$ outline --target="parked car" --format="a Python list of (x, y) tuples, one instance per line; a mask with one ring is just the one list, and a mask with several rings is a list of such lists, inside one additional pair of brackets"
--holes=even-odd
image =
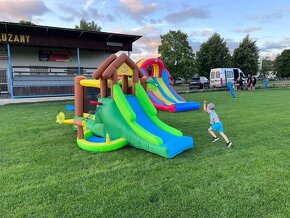
[(234, 81), (240, 76), (245, 82), (246, 78), (243, 72), (238, 68), (214, 68), (216, 69), (211, 69), (210, 74), (210, 87), (216, 88), (217, 87), (226, 87), (228, 82), (234, 83)]
[(178, 77), (176, 78), (178, 79), (174, 80), (174, 84), (177, 85), (183, 84), (184, 80), (182, 77)]
[(209, 88), (209, 80), (205, 77), (192, 77), (190, 81), (189, 82), (189, 89), (197, 88), (198, 89), (202, 89)]

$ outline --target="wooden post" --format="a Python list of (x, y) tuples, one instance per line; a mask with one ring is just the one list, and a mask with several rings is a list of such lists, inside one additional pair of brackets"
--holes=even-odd
[(82, 120), (75, 120), (74, 119), (73, 124), (77, 125), (78, 133), (78, 139), (84, 139), (84, 133), (83, 128), (85, 124), (83, 123), (86, 121)]
[(122, 90), (124, 94), (127, 94), (128, 92), (128, 76), (124, 75), (122, 77)]
[(86, 79), (86, 77), (84, 76), (76, 76), (74, 80), (74, 84), (75, 98), (75, 116), (81, 117), (82, 115), (83, 117), (83, 88), (80, 84), (80, 82), (82, 79)]
[(147, 93), (147, 87), (146, 80), (149, 79), (145, 76), (141, 78), (140, 81), (141, 84)]
[(84, 139), (84, 134), (83, 127), (78, 126), (77, 129), (78, 129), (77, 133), (78, 137), (78, 139)]

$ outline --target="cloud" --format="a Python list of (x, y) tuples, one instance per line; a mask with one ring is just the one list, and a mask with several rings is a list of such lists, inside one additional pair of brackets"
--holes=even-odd
[(195, 52), (199, 50), (202, 43), (203, 42), (189, 39), (189, 43), (193, 50)]
[(162, 19), (158, 19), (150, 18), (149, 21), (149, 23), (154, 24), (162, 24), (164, 21)]
[[(227, 47), (229, 48), (229, 52), (232, 54), (234, 50), (234, 49), (238, 47), (240, 42), (236, 41), (233, 39), (225, 39)], [(203, 42), (204, 41), (193, 40), (189, 39), (189, 43), (192, 48), (194, 52), (196, 52), (200, 50), (200, 47)]]
[(73, 21), (77, 18), (82, 18), (82, 14), (80, 10), (79, 12), (78, 10), (71, 7), (67, 6), (63, 4), (58, 4), (57, 6), (60, 10), (61, 12), (62, 13), (57, 15), (64, 21), (68, 22)]
[(276, 42), (272, 41), (265, 42), (263, 46), (262, 46), (260, 50), (263, 52), (266, 52), (274, 50), (280, 50), (289, 49), (290, 47), (290, 37), (288, 37), (281, 40), (277, 41)]
[(149, 24), (147, 24), (141, 27), (131, 29), (131, 34), (143, 35), (144, 33), (144, 35), (149, 34), (153, 32), (159, 31), (159, 27), (158, 29), (155, 25)]
[(156, 58), (160, 56), (158, 53), (158, 49), (150, 50), (147, 49), (133, 44), (133, 52), (131, 54), (131, 58), (136, 62), (141, 59), (146, 58)]
[(209, 12), (203, 8), (186, 8), (180, 11), (168, 14), (167, 14), (165, 18), (168, 22), (173, 23), (179, 23), (183, 21), (195, 18), (198, 19), (204, 19), (209, 17)]
[[(63, 20), (67, 22), (72, 22), (70, 21), (78, 20), (78, 21), (83, 18), (89, 22), (92, 20), (98, 21), (105, 22), (113, 22), (117, 19), (110, 14), (104, 14), (100, 13), (98, 9), (94, 7), (93, 7), (90, 5), (94, 2), (91, 0), (90, 1), (89, 0), (84, 8), (85, 9), (78, 8), (74, 8), (61, 3), (62, 4), (58, 4), (58, 7), (61, 12), (62, 13), (57, 15)], [(64, 16), (63, 14), (67, 14), (69, 16)]]
[(246, 33), (246, 34), (254, 32), (261, 30), (263, 29), (259, 27), (246, 27), (248, 28), (240, 29), (242, 28), (232, 30), (235, 32), (242, 33)]
[(231, 54), (233, 54), (234, 49), (235, 49), (239, 46), (240, 42), (230, 38), (226, 39), (225, 38), (226, 44)]
[(262, 52), (261, 51), (260, 56), (262, 59), (265, 58), (269, 59), (273, 61), (276, 59), (277, 55), (281, 54), (278, 52)]
[(200, 30), (195, 30), (191, 32), (190, 36), (194, 36), (193, 37), (197, 36), (206, 37), (210, 35), (212, 35), (213, 32), (215, 32), (211, 29), (209, 28), (205, 28)]
[(142, 0), (120, 0), (121, 5), (129, 12), (132, 14), (136, 15), (141, 13), (142, 14), (147, 14), (152, 12), (153, 11), (157, 10), (159, 8), (159, 4), (157, 3), (153, 3), (146, 5), (144, 4)]
[(33, 21), (35, 17), (41, 16), (50, 11), (42, 0), (37, 1), (33, 0), (2, 0), (0, 5), (1, 17), (3, 19), (6, 21), (17, 22), (21, 20), (32, 21)]
[(89, 5), (93, 4), (94, 0), (88, 0), (85, 5), (84, 8), (84, 10), (86, 10), (91, 6)]
[(148, 31), (146, 35), (143, 31), (143, 33), (139, 31), (132, 31), (131, 34), (144, 35), (139, 40), (135, 42), (135, 45), (141, 48), (149, 50), (154, 50), (158, 49), (158, 47), (161, 43), (160, 34), (159, 34), (155, 32), (150, 33)]
[(280, 19), (283, 17), (284, 17), (285, 13), (282, 11), (275, 11), (271, 13), (269, 13), (261, 14), (253, 16), (250, 17), (250, 20), (253, 20), (263, 22), (267, 22), (275, 20)]
[(132, 17), (136, 22), (140, 23), (144, 23), (144, 18), (145, 20), (146, 15), (150, 14), (156, 11), (160, 6), (160, 4), (154, 2), (149, 4), (146, 4), (142, 1), (144, 0), (119, 0), (121, 5), (119, 9), (118, 10), (124, 12), (121, 14), (126, 15)]
[(130, 29), (132, 30), (127, 33), (129, 34), (142, 35), (142, 38), (138, 39), (137, 41), (133, 43), (133, 47), (132, 58), (133, 60), (137, 61), (142, 58), (146, 58), (155, 57), (161, 56), (158, 53), (158, 47), (161, 43), (160, 35), (161, 35), (160, 29), (155, 25), (151, 24), (147, 24), (143, 26), (138, 28)]

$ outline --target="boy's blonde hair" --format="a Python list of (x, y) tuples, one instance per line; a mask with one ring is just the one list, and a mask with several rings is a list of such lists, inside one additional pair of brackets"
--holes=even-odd
[(212, 103), (211, 103), (207, 105), (208, 109), (213, 110), (215, 109), (215, 105)]

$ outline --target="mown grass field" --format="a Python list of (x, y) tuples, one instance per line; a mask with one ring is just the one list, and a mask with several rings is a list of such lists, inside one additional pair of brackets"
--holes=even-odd
[(188, 94), (184, 96), (188, 101), (192, 100), (201, 102), (205, 99), (216, 104), (216, 110), (225, 126), (225, 132), (233, 142), (233, 147), (226, 150), (224, 142), (220, 140), (214, 144), (210, 143), (211, 138), (208, 133), (209, 118), (202, 110), (175, 114), (164, 112), (158, 112), (160, 119), (183, 131), (183, 134), (192, 136), (196, 143), (196, 147), (181, 154), (172, 159), (168, 159), (128, 146), (117, 151), (105, 153), (89, 153), (78, 148), (76, 144), (76, 134), (69, 125), (60, 125), (55, 122), (57, 112), (64, 111), (66, 102), (41, 103), (0, 106), (0, 188), (0, 217), (176, 217), (290, 217), (290, 120), (289, 116), (290, 100), (290, 90), (285, 90), (258, 90), (254, 92), (239, 92), (236, 99), (232, 99), (229, 93), (225, 91)]

